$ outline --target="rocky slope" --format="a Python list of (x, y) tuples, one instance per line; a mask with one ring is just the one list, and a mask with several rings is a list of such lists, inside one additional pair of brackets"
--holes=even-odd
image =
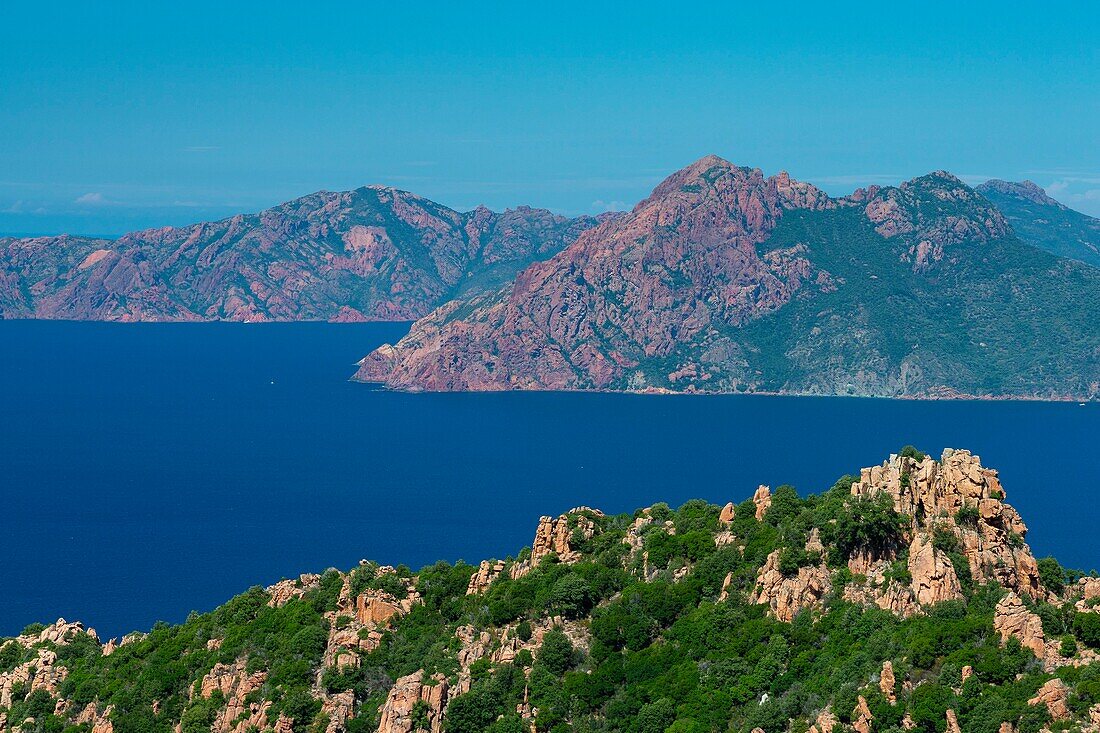
[(939, 171), (895, 187), (866, 189), (837, 200), (783, 173), (770, 177), (710, 155), (669, 177), (630, 213), (589, 230), (558, 255), (522, 270), (512, 285), (448, 303), (416, 323), (405, 338), (365, 356), (355, 378), (410, 390), (588, 389), (639, 391), (769, 392), (898, 396), (1002, 396), (1089, 399), (1100, 391), (1100, 269), (1050, 255), (1018, 240), (1007, 220), (990, 201), (949, 174)]
[(817, 495), (800, 498), (791, 487), (759, 487), (750, 499), (722, 507), (695, 500), (675, 510), (661, 504), (616, 517), (583, 506), (539, 521), (531, 547), (513, 557), (473, 565), (439, 563), (416, 572), (364, 562), (348, 573), (332, 570), (254, 589), (210, 613), (102, 644), (93, 630), (65, 621), (29, 627), (15, 639), (0, 640), (0, 731), (159, 731), (380, 733), (578, 731), (702, 732), (983, 731), (1100, 730), (1100, 580), (1062, 569), (1051, 557), (1037, 561), (1025, 541), (1027, 527), (1006, 500), (997, 473), (967, 451), (946, 450), (938, 461), (909, 448)]
[(420, 317), (453, 296), (486, 288), (495, 289), (528, 264), (557, 252), (598, 221), (590, 216), (570, 220), (545, 210), (523, 207), (498, 214), (482, 207), (463, 214), (409, 193), (390, 188), (372, 186), (341, 193), (319, 192), (253, 215), (239, 215), (223, 221), (134, 232), (114, 241), (65, 236), (30, 239), (0, 239), (0, 317), (130, 321), (409, 320)]
[(990, 180), (974, 189), (996, 205), (1010, 223), (1019, 237), (1027, 242), (1061, 257), (1073, 258), (1100, 268), (1100, 220), (1073, 210), (1048, 196), (1043, 189), (1031, 181), (1013, 182)]

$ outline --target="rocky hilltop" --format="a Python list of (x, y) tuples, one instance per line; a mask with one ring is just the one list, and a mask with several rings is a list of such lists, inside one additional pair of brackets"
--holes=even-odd
[(1100, 581), (1032, 556), (1023, 520), (1008, 503), (997, 473), (966, 450), (946, 450), (938, 460), (908, 447), (883, 463), (842, 478), (829, 490), (802, 498), (790, 486), (760, 487), (745, 501), (720, 506), (693, 500), (674, 510), (662, 503), (617, 517), (585, 506), (539, 520), (531, 546), (512, 557), (472, 565), (439, 563), (414, 572), (363, 561), (349, 572), (331, 570), (253, 589), (212, 612), (105, 643), (78, 622), (30, 626), (17, 638), (0, 640), (0, 731), (160, 731), (377, 733), (579, 731), (814, 733), (918, 731), (1025, 733), (1054, 730), (1100, 731)]
[(1021, 239), (1056, 255), (1079, 260), (1100, 268), (1100, 220), (1073, 210), (1048, 196), (1043, 189), (1031, 181), (1011, 182), (992, 180), (978, 186), (975, 190), (994, 203), (1005, 216)]
[(416, 323), (405, 338), (365, 356), (355, 378), (408, 390), (488, 390), (523, 389), (706, 392), (765, 392), (937, 397), (962, 395), (1089, 399), (1100, 391), (1100, 269), (1052, 255), (1018, 239), (1005, 215), (981, 194), (942, 170), (893, 187), (862, 189), (836, 200), (782, 172), (772, 177), (709, 155), (669, 177), (629, 213), (588, 230), (556, 256), (522, 270), (511, 285), (449, 302)]
[(593, 217), (567, 218), (527, 206), (496, 213), (482, 207), (463, 214), (408, 192), (380, 186), (370, 186), (347, 192), (319, 192), (255, 214), (235, 216), (222, 221), (133, 232), (113, 241), (66, 236), (28, 239), (0, 238), (0, 317), (124, 321), (165, 321), (410, 320), (422, 316), (455, 295), (500, 286), (526, 265), (556, 253), (599, 220)]

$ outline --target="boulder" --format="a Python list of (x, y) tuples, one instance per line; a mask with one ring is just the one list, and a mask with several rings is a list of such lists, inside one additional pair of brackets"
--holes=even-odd
[(1022, 600), (1017, 594), (1010, 592), (996, 605), (994, 620), (994, 628), (1000, 635), (1003, 644), (1011, 637), (1017, 638), (1023, 646), (1029, 649), (1040, 659), (1044, 659), (1046, 647), (1041, 618), (1027, 609)]
[(1068, 704), (1068, 689), (1061, 679), (1053, 678), (1042, 685), (1037, 691), (1035, 696), (1028, 700), (1029, 705), (1038, 705), (1042, 704), (1046, 706), (1052, 718), (1055, 722), (1067, 719), (1071, 716)]

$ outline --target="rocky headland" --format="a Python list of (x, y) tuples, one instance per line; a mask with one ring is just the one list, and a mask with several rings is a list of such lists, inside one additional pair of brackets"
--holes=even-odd
[(978, 731), (1100, 730), (1100, 579), (1063, 569), (1053, 558), (1036, 559), (1026, 541), (1027, 526), (1009, 503), (997, 473), (966, 450), (946, 450), (938, 460), (909, 448), (840, 481), (829, 490), (802, 498), (790, 486), (759, 487), (746, 500), (721, 506), (694, 500), (675, 510), (661, 503), (623, 516), (583, 507), (539, 519), (531, 546), (511, 558), (428, 566), (418, 572), (364, 562), (347, 572), (332, 569), (253, 589), (212, 612), (108, 642), (77, 622), (30, 625), (20, 636), (0, 641), (0, 731), (175, 731), (250, 732), (637, 731)]

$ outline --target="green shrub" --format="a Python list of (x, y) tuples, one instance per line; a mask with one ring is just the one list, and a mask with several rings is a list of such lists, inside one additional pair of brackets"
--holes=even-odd
[(904, 457), (911, 458), (919, 462), (925, 461), (926, 454), (920, 451), (911, 445), (905, 445), (899, 453), (899, 456)]

